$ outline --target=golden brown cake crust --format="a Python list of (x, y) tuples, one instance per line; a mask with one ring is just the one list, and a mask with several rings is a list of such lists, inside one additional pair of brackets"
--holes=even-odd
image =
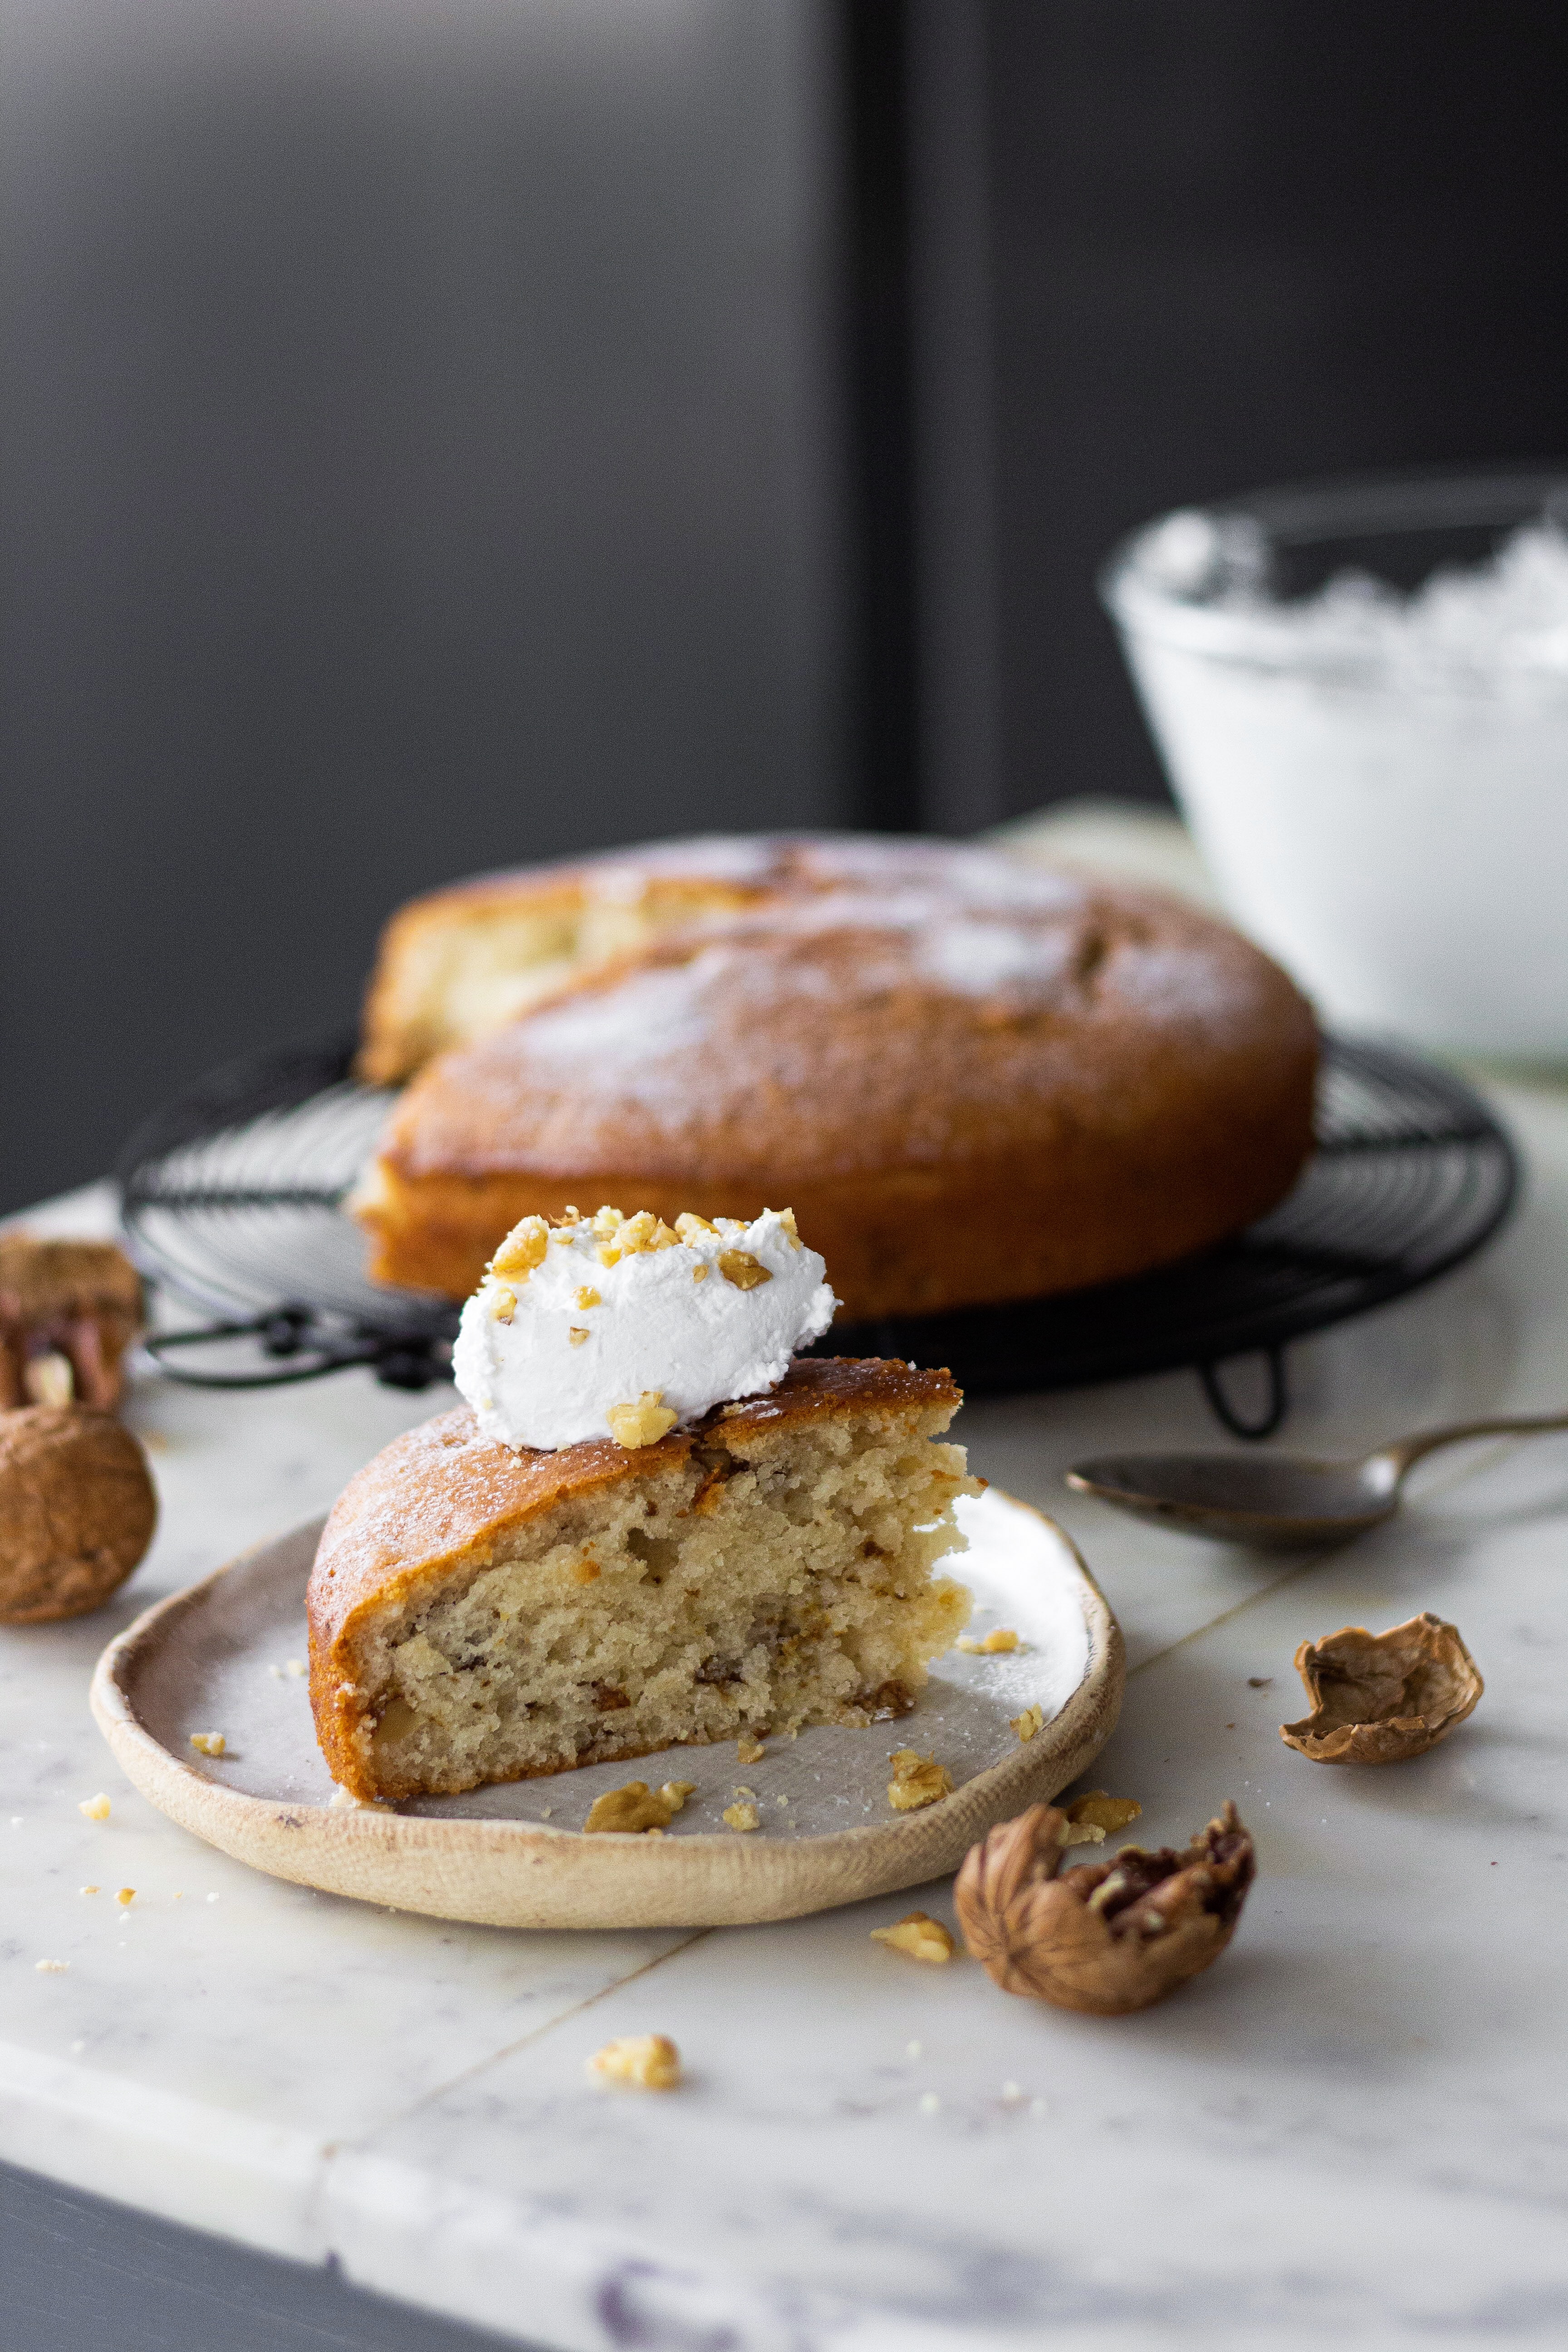
[(377, 1239), (377, 1277), (460, 1297), (475, 1286), (500, 1236), (522, 1214), (601, 1206), (743, 1216), (789, 1204), (854, 1319), (1049, 1294), (1122, 1276), (1202, 1248), (1260, 1214), (1287, 1192), (1309, 1152), (1318, 1043), (1310, 1008), (1279, 968), (1228, 928), (1158, 893), (1095, 887), (978, 853), (952, 853), (967, 860), (940, 889), (916, 878), (876, 894), (823, 890), (731, 918), (720, 933), (667, 938), (565, 991), (494, 1035), (442, 1055), (409, 1087), (397, 1109), (361, 1213)]
[(465, 1561), (483, 1565), (500, 1538), (573, 1497), (666, 1473), (685, 1463), (716, 1423), (734, 1443), (765, 1430), (782, 1432), (844, 1412), (955, 1411), (962, 1399), (947, 1370), (918, 1370), (895, 1360), (798, 1359), (776, 1390), (720, 1409), (694, 1426), (629, 1452), (607, 1436), (552, 1452), (517, 1451), (478, 1435), (474, 1414), (465, 1404), (397, 1437), (349, 1481), (327, 1520), (307, 1590), (310, 1697), (320, 1745), (335, 1779), (354, 1789), (363, 1775), (356, 1738), (365, 1710), (352, 1681), (352, 1633), (358, 1613), (440, 1581)]

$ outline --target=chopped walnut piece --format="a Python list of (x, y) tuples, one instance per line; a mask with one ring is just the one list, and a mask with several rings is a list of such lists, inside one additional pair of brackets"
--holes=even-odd
[(888, 1800), (894, 1809), (902, 1811), (921, 1809), (952, 1793), (953, 1785), (950, 1773), (931, 1757), (922, 1758), (913, 1748), (903, 1748), (892, 1753), (893, 1776), (887, 1788)]
[(684, 1213), (677, 1216), (675, 1226), (676, 1234), (683, 1243), (692, 1245), (706, 1238), (716, 1237), (717, 1228), (703, 1217), (691, 1213)]
[(933, 1963), (950, 1962), (954, 1949), (953, 1938), (944, 1925), (918, 1909), (889, 1927), (870, 1931), (871, 1940), (879, 1941), (918, 1960)]
[(63, 1407), (78, 1402), (98, 1411), (112, 1411), (120, 1402), (123, 1385), (122, 1359), (142, 1321), (142, 1284), (134, 1268), (120, 1248), (107, 1242), (44, 1238), (19, 1231), (0, 1235), (0, 1410), (33, 1404)]
[(730, 1248), (721, 1253), (717, 1261), (720, 1272), (727, 1282), (744, 1292), (772, 1280), (772, 1274), (752, 1253)]
[(1309, 1717), (1280, 1727), (1281, 1738), (1314, 1761), (1372, 1766), (1413, 1759), (1433, 1748), (1473, 1711), (1484, 1691), (1483, 1680), (1456, 1626), (1426, 1612), (1377, 1636), (1360, 1627), (1346, 1627), (1321, 1642), (1301, 1643), (1294, 1660), (1314, 1709)]
[(1043, 1708), (1037, 1704), (1026, 1708), (1018, 1717), (1010, 1719), (1010, 1726), (1020, 1743), (1027, 1743), (1043, 1728), (1044, 1717)]
[(136, 1890), (129, 1886), (123, 1886), (117, 1890), (116, 1902), (121, 1907), (128, 1907), (134, 1900)]
[(626, 2087), (661, 2091), (679, 2087), (681, 2078), (679, 2054), (674, 2042), (664, 2035), (618, 2037), (603, 2047), (586, 2062), (589, 2071), (606, 2083)]
[(588, 1285), (578, 1287), (574, 1295), (574, 1304), (579, 1310), (586, 1311), (602, 1304), (601, 1293)]
[(760, 1741), (743, 1734), (737, 1741), (738, 1760), (744, 1765), (752, 1764), (763, 1759), (766, 1753), (765, 1746)]
[(492, 1296), (491, 1314), (494, 1320), (509, 1326), (514, 1318), (516, 1305), (516, 1292), (509, 1286), (499, 1285)]
[(959, 1651), (973, 1654), (997, 1654), (1017, 1651), (1021, 1646), (1017, 1632), (1009, 1628), (996, 1628), (983, 1637), (960, 1636), (955, 1645)]
[(724, 1810), (721, 1817), (728, 1827), (736, 1832), (745, 1832), (757, 1830), (760, 1825), (760, 1816), (755, 1803), (738, 1801)]
[(1063, 1813), (1043, 1804), (996, 1828), (967, 1854), (955, 1884), (954, 1901), (969, 1949), (1003, 1990), (1102, 2016), (1131, 2012), (1157, 2001), (1210, 1964), (1231, 1938), (1255, 1872), (1252, 1841), (1230, 1801), (1184, 1853), (1123, 1847), (1113, 1859), (1063, 1868)]
[(584, 1823), (584, 1833), (607, 1832), (637, 1833), (656, 1828), (663, 1831), (685, 1801), (684, 1792), (677, 1802), (669, 1793), (672, 1788), (683, 1788), (688, 1794), (692, 1784), (668, 1784), (656, 1794), (643, 1782), (636, 1780), (616, 1790), (604, 1793), (594, 1801)]
[[(1141, 1816), (1142, 1807), (1136, 1801), (1112, 1797), (1100, 1790), (1083, 1794), (1068, 1802), (1064, 1809), (1069, 1830), (1079, 1833), (1076, 1836), (1070, 1834), (1062, 1842), (1067, 1844), (1102, 1841), (1105, 1835), (1121, 1830)], [(1086, 1830), (1098, 1832), (1098, 1836), (1086, 1839), (1081, 1833)]]
[(226, 1746), (226, 1736), (220, 1732), (203, 1732), (192, 1734), (189, 1740), (190, 1746), (204, 1755), (216, 1758), (225, 1754)]
[(679, 1415), (662, 1402), (662, 1391), (645, 1391), (636, 1402), (616, 1404), (608, 1409), (606, 1419), (612, 1437), (626, 1450), (635, 1450), (658, 1441), (674, 1427)]
[(793, 1248), (798, 1251), (804, 1246), (797, 1226), (795, 1212), (791, 1207), (777, 1213), (779, 1222), (785, 1233)]
[(533, 1269), (543, 1262), (549, 1244), (550, 1228), (544, 1217), (534, 1215), (521, 1219), (505, 1238), (491, 1260), (490, 1270), (493, 1275), (519, 1283), (526, 1282)]
[(574, 1348), (584, 1344), (590, 1337), (589, 1329), (585, 1327), (569, 1327), (568, 1334), (569, 1345)]
[(689, 1797), (695, 1791), (697, 1784), (684, 1781), (668, 1781), (662, 1785), (658, 1793), (662, 1801), (668, 1805), (672, 1815), (682, 1811)]

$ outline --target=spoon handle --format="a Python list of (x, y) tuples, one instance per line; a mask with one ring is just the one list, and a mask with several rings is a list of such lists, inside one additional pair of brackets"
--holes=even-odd
[(1489, 1436), (1523, 1436), (1568, 1430), (1568, 1410), (1553, 1413), (1489, 1418), (1420, 1433), (1378, 1449), (1379, 1456), (1393, 1463), (1396, 1478), (1402, 1478), (1415, 1463), (1437, 1449), (1468, 1440)]

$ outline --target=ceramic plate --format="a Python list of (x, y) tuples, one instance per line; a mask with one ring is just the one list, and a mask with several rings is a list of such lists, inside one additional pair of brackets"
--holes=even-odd
[[(948, 1563), (975, 1596), (972, 1636), (1005, 1624), (1020, 1636), (1018, 1651), (989, 1656), (949, 1653), (909, 1717), (860, 1730), (827, 1726), (768, 1741), (763, 1760), (742, 1767), (733, 1744), (671, 1748), (649, 1757), (384, 1808), (339, 1801), (315, 1740), (305, 1681), (305, 1588), (322, 1522), (302, 1526), (152, 1608), (104, 1651), (92, 1684), (92, 1710), (121, 1766), (145, 1797), (181, 1825), (243, 1862), (294, 1882), (388, 1906), (479, 1923), (547, 1928), (741, 1924), (791, 1916), (922, 1883), (953, 1871), (970, 1845), (995, 1822), (1054, 1795), (1084, 1770), (1115, 1727), (1125, 1673), (1120, 1628), (1072, 1545), (1052, 1521), (993, 1489), (956, 1506), (970, 1548)], [(580, 1832), (593, 1799), (632, 1780), (695, 1781), (696, 1791), (663, 1838)], [(953, 1794), (919, 1811), (899, 1814), (888, 1803), (889, 1754), (899, 1746), (934, 1755), (952, 1775)], [(754, 1832), (728, 1830), (721, 1816), (744, 1789), (762, 1820)], [(226, 1753), (212, 1759), (191, 1748), (192, 1733), (223, 1732)], [(1039, 1707), (1042, 1728), (1021, 1743), (1012, 1719)]]

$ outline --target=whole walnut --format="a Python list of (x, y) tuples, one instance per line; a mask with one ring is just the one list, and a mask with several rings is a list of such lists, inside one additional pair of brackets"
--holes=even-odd
[(26, 1624), (70, 1618), (99, 1607), (129, 1577), (147, 1550), (156, 1523), (157, 1503), (144, 1454), (136, 1439), (108, 1413), (70, 1407), (36, 1406), (0, 1413), (0, 1623)]

